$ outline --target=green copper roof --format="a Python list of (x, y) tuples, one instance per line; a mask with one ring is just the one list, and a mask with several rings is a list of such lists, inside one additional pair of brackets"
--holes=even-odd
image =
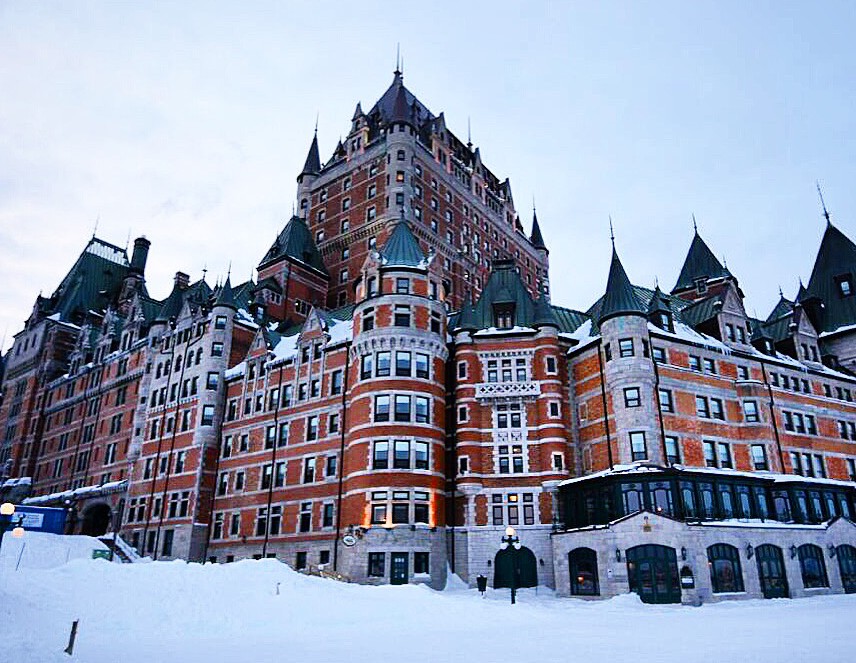
[(48, 299), (42, 299), (41, 310), (46, 315), (58, 314), (61, 320), (79, 323), (89, 310), (101, 312), (118, 298), (122, 283), (129, 270), (129, 262), (125, 250), (93, 237), (52, 296)]
[(771, 322), (785, 315), (789, 314), (793, 311), (794, 303), (780, 294), (780, 298), (776, 305), (766, 320), (767, 323)]
[(682, 321), (694, 328), (718, 315), (722, 308), (723, 294), (715, 294), (690, 304), (680, 311)]
[(649, 302), (647, 309), (648, 314), (651, 315), (660, 312), (672, 313), (670, 304), (666, 296), (663, 294), (658, 285), (657, 285)]
[(472, 298), (472, 293), (469, 291), (457, 318), (453, 323), (450, 319), (450, 327), (461, 330), (470, 331), (474, 331), (479, 328), (476, 320), (475, 307)]
[(415, 237), (403, 217), (396, 224), (396, 225), (380, 252), (384, 267), (404, 267), (425, 269), (427, 260)]
[(494, 260), (492, 271), (475, 307), (473, 313), (473, 319), (477, 329), (485, 329), (495, 326), (494, 305), (499, 304), (512, 305), (514, 309), (513, 324), (517, 326), (532, 326), (534, 320), (535, 304), (522, 282), (515, 268), (513, 260)]
[(605, 295), (599, 312), (598, 325), (602, 324), (607, 319), (621, 315), (645, 314), (645, 309), (641, 304), (613, 246), (612, 257)]
[(542, 293), (535, 305), (534, 314), (532, 325), (537, 328), (544, 326), (552, 326), (559, 330), (560, 324), (555, 312), (548, 299), (546, 293)]
[(696, 279), (703, 278), (712, 279), (731, 276), (730, 272), (721, 264), (698, 233), (696, 232), (683, 265), (677, 282), (672, 292), (694, 287)]
[(212, 294), (212, 290), (202, 278), (200, 280), (185, 287), (180, 287), (178, 284), (174, 285), (173, 290), (163, 303), (155, 319), (157, 321), (167, 321), (171, 318), (177, 318), (180, 314), (185, 302), (197, 305), (207, 304), (210, 300)]
[(286, 258), (289, 258), (302, 263), (328, 277), (327, 271), (317, 247), (306, 224), (302, 219), (295, 215), (288, 222), (260, 263), (259, 269), (272, 262)]
[(806, 289), (810, 297), (816, 297), (824, 303), (820, 318), (818, 331), (830, 332), (844, 326), (856, 323), (856, 294), (841, 296), (838, 277), (850, 277), (851, 293), (856, 285), (856, 245), (842, 232), (832, 224), (828, 223), (824, 233), (809, 282)]

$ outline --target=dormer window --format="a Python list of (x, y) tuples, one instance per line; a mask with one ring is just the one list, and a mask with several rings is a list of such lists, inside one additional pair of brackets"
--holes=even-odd
[(666, 312), (660, 312), (658, 315), (659, 327), (664, 330), (671, 332), (674, 332), (673, 327), (672, 318), (670, 314)]
[(500, 304), (494, 306), (494, 326), (498, 329), (511, 329), (514, 325), (514, 304)]
[(853, 285), (852, 278), (850, 274), (836, 276), (835, 279), (840, 297), (850, 297), (853, 293)]
[(706, 277), (701, 277), (694, 280), (694, 284), (696, 289), (697, 294), (705, 294), (707, 291), (707, 281)]

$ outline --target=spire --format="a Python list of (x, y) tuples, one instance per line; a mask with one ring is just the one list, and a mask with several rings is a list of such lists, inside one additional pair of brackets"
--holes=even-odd
[(539, 225), (534, 205), (533, 206), (533, 215), (532, 230), (530, 238), (531, 245), (537, 249), (542, 249), (547, 250)]
[(649, 316), (660, 312), (671, 313), (671, 308), (668, 300), (657, 284), (654, 291), (648, 306), (648, 312)]
[(545, 326), (551, 326), (558, 329), (560, 325), (546, 293), (542, 291), (541, 295), (535, 304), (534, 311), (533, 327), (538, 328)]
[(312, 142), (307, 155), (304, 166), (300, 174), (301, 178), (304, 175), (315, 175), (319, 173), (321, 169), (320, 159), (317, 138), (317, 120), (316, 122), (316, 127)]
[(364, 114), (361, 107), (361, 103), (359, 102), (358, 101), (352, 118), (352, 122), (354, 122), (364, 115)]
[(394, 73), (394, 77), (401, 77), (403, 72), (401, 70), (402, 66), (400, 52), (400, 43), (397, 43), (396, 48), (396, 65)]
[(827, 226), (831, 225), (830, 215), (825, 204), (821, 188), (818, 181), (816, 185), (822, 207), (823, 213), (827, 223)]
[(467, 149), (471, 150), (473, 144), (471, 138), (471, 125), (470, 118), (468, 115), (467, 137), (468, 135), (467, 145)]
[(681, 270), (678, 280), (672, 292), (693, 287), (697, 279), (702, 278), (713, 279), (731, 276), (730, 272), (719, 261), (698, 233), (696, 224), (694, 219), (695, 234)]
[(238, 310), (230, 280), (230, 274), (227, 273), (227, 277), (225, 282), (219, 292), (214, 305), (216, 306), (232, 308), (234, 310)]
[(610, 318), (622, 315), (645, 315), (645, 310), (641, 305), (613, 245), (612, 257), (605, 295), (602, 302), (598, 323), (599, 325)]

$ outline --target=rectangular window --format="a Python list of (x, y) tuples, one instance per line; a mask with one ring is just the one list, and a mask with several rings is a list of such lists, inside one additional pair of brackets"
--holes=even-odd
[(336, 476), (337, 472), (338, 458), (334, 455), (329, 455), (326, 459), (325, 472), (325, 476), (328, 478)]
[(669, 464), (676, 464), (680, 463), (680, 454), (678, 437), (672, 436), (667, 436), (664, 438), (665, 442), (666, 459)]
[(714, 360), (708, 358), (704, 358), (703, 361), (704, 372), (710, 374), (716, 374), (716, 368)]
[(696, 406), (697, 416), (701, 418), (710, 418), (710, 409), (707, 397), (700, 396), (696, 396)]
[(396, 351), (395, 356), (396, 360), (395, 373), (397, 377), (410, 377), (412, 373), (412, 357), (410, 351)]
[(386, 395), (375, 396), (374, 409), (374, 422), (388, 422), (390, 419), (390, 396)]
[(699, 356), (689, 355), (689, 369), (697, 372), (701, 372), (701, 360)]
[(429, 552), (414, 552), (414, 574), (421, 574), (425, 575), (430, 574), (429, 556)]
[(417, 396), (415, 399), (415, 423), (429, 423), (429, 400), (427, 397)]
[(217, 390), (219, 383), (219, 374), (216, 372), (208, 372), (206, 382), (206, 390)]
[(212, 426), (214, 419), (214, 405), (205, 405), (203, 407), (201, 423), (202, 426)]
[(711, 417), (715, 419), (725, 420), (725, 416), (723, 404), (722, 400), (715, 398), (710, 398), (711, 412)]
[(756, 401), (747, 401), (749, 400), (743, 402), (744, 418), (746, 422), (759, 422), (759, 413), (757, 403)]
[(674, 405), (672, 392), (670, 390), (661, 388), (658, 390), (659, 404), (662, 412), (670, 413), (674, 412)]
[(322, 527), (327, 528), (333, 527), (334, 523), (334, 503), (326, 503), (323, 505), (322, 518)]
[(414, 442), (414, 453), (415, 469), (427, 470), (429, 467), (429, 447), (427, 442)]
[(666, 352), (664, 348), (657, 346), (652, 346), (652, 356), (655, 362), (662, 364), (667, 363), (666, 356)]
[(339, 415), (334, 413), (328, 416), (328, 433), (335, 433), (339, 431)]
[(415, 353), (415, 370), (417, 378), (425, 379), (429, 379), (429, 355), (422, 353)]
[(318, 415), (312, 415), (306, 418), (306, 441), (312, 441), (317, 439), (318, 435)]
[(624, 389), (624, 397), (625, 407), (639, 407), (641, 404), (640, 391), (638, 387), (630, 387)]
[(731, 457), (730, 444), (723, 442), (718, 442), (717, 447), (719, 467), (722, 468), (732, 468), (733, 466)]
[(706, 467), (716, 467), (717, 463), (715, 445), (714, 441), (704, 440), (703, 443), (703, 447), (705, 462)]
[(389, 460), (389, 445), (388, 441), (376, 441), (373, 446), (372, 469), (387, 469)]
[(619, 356), (623, 358), (628, 357), (634, 356), (634, 348), (633, 339), (619, 339)]
[(644, 432), (630, 432), (631, 456), (633, 461), (643, 460), (648, 458), (645, 436)]
[(381, 552), (372, 552), (368, 554), (368, 570), (367, 575), (370, 577), (378, 577), (383, 578), (385, 574), (385, 553)]
[(341, 394), (342, 390), (343, 382), (343, 374), (341, 370), (337, 370), (332, 373), (331, 378), (331, 384), (330, 391), (331, 395), (336, 395)]
[(391, 366), (391, 352), (387, 351), (377, 353), (376, 377), (385, 377), (390, 376)]
[(315, 478), (315, 465), (316, 461), (315, 458), (305, 458), (303, 465), (303, 483), (310, 483), (314, 482)]
[(299, 532), (309, 532), (311, 528), (312, 506), (312, 502), (303, 502), (300, 507), (299, 522)]
[(410, 279), (403, 277), (397, 277), (396, 280), (395, 290), (396, 294), (410, 294)]
[(362, 357), (361, 362), (361, 371), (360, 376), (363, 380), (372, 378), (373, 368), (373, 355), (369, 354)]
[(395, 406), (394, 417), (395, 422), (407, 422), (411, 421), (411, 400), (410, 396), (404, 395), (396, 395), (394, 399)]
[(768, 470), (769, 468), (766, 456), (766, 453), (764, 445), (756, 444), (751, 446), (750, 450), (754, 469), (757, 470)]
[(406, 440), (396, 440), (394, 443), (394, 447), (393, 468), (398, 469), (410, 469), (410, 443)]
[(393, 325), (399, 327), (410, 327), (411, 323), (410, 307), (407, 305), (395, 305), (394, 312), (394, 318)]

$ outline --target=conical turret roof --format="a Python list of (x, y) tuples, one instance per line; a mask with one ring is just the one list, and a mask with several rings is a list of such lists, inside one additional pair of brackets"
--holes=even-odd
[(402, 215), (383, 247), (379, 252), (382, 258), (384, 267), (396, 267), (419, 268), (423, 269), (427, 267), (427, 259), (418, 242), (403, 217), (403, 210)]
[[(807, 288), (808, 297), (816, 297), (824, 303), (822, 311), (819, 331), (831, 332), (841, 327), (856, 323), (856, 263), (856, 245), (840, 230), (830, 222), (826, 227)], [(844, 295), (841, 284), (849, 278), (850, 294)]]
[(545, 326), (552, 326), (558, 329), (560, 326), (558, 319), (545, 292), (542, 292), (535, 304), (533, 321), (532, 326), (538, 328)]
[(547, 249), (543, 239), (539, 224), (537, 219), (537, 215), (533, 208), (533, 215), (532, 232), (530, 238), (531, 244), (538, 249)]
[(678, 279), (672, 292), (694, 287), (696, 280), (700, 278), (714, 279), (724, 277), (731, 277), (730, 273), (715, 256), (696, 230)]
[(320, 253), (304, 220), (295, 215), (288, 222), (262, 260), (259, 266), (260, 269), (271, 262), (285, 258), (291, 258), (305, 264), (326, 276), (328, 274)]
[(302, 170), (300, 175), (311, 175), (318, 174), (321, 169), (320, 157), (317, 139), (317, 130), (314, 135)]
[(231, 284), (230, 275), (227, 275), (227, 279), (221, 288), (215, 301), (215, 306), (232, 308), (233, 310), (237, 310), (237, 304), (234, 297), (234, 293)]
[(599, 316), (598, 324), (602, 324), (606, 320), (621, 315), (645, 315), (645, 310), (642, 306), (626, 273), (614, 247), (613, 248), (612, 257), (606, 290)]

